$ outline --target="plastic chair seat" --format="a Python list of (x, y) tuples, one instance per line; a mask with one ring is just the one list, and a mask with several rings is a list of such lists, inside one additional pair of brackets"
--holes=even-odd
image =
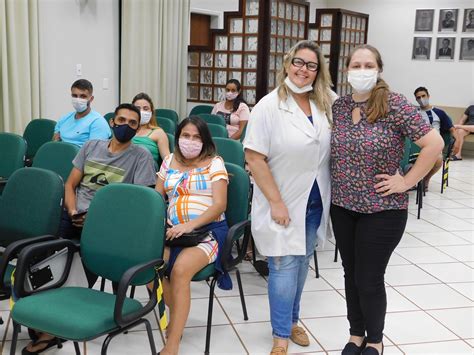
[(198, 273), (197, 272), (194, 276), (192, 280), (193, 281), (203, 281), (208, 279), (214, 275), (216, 271), (214, 262), (201, 269)]
[[(88, 288), (74, 287), (66, 287), (37, 293), (34, 297), (27, 297), (19, 299), (13, 308), (12, 315), (16, 321), (32, 329), (40, 329), (44, 332), (60, 337), (78, 341), (92, 338), (117, 328), (114, 318), (115, 295)], [(126, 297), (124, 305), (124, 314), (129, 314), (142, 308), (141, 302)]]

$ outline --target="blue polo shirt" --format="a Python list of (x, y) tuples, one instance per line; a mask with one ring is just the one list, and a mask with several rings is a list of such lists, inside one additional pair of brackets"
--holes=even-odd
[(91, 110), (87, 115), (79, 119), (75, 118), (76, 111), (71, 112), (60, 118), (55, 127), (54, 133), (59, 133), (62, 141), (74, 144), (80, 147), (87, 141), (96, 139), (99, 140), (108, 140), (111, 136), (111, 129), (102, 115), (95, 111)]

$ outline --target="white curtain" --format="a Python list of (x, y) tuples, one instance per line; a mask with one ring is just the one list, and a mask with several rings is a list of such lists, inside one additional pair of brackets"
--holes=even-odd
[(121, 102), (130, 102), (135, 94), (145, 92), (151, 96), (157, 108), (166, 108), (176, 110), (180, 118), (186, 117), (187, 91), (187, 48), (189, 33), (190, 0), (123, 0), (122, 5), (121, 89)]
[(21, 134), (30, 120), (40, 116), (40, 95), (38, 33), (38, 9), (37, 0), (0, 0), (0, 131), (11, 132)]

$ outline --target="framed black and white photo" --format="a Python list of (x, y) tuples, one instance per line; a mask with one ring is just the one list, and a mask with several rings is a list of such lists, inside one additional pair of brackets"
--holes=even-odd
[(415, 27), (415, 31), (424, 32), (432, 32), (433, 30), (434, 16), (434, 9), (418, 9), (417, 11), (416, 9)]
[(439, 22), (438, 31), (441, 32), (456, 32), (457, 30), (458, 9), (442, 9), (441, 11), (440, 9)]
[(461, 38), (461, 44), (460, 55), (459, 59), (462, 60), (474, 61), (474, 37), (472, 38)]
[(452, 37), (439, 37), (441, 38), (437, 38), (436, 57), (436, 59), (439, 59), (450, 60), (454, 59), (455, 43), (456, 38)]
[(463, 27), (462, 31), (465, 32), (474, 32), (474, 8), (469, 8), (471, 9), (465, 9), (464, 12), (463, 23)]
[(415, 37), (413, 42), (412, 59), (419, 60), (429, 60), (430, 58), (431, 46), (431, 37)]

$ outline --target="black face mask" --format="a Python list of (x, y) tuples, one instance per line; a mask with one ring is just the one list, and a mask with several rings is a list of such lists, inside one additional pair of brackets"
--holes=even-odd
[(113, 133), (115, 137), (119, 142), (124, 143), (129, 142), (136, 134), (136, 130), (133, 129), (127, 124), (118, 125), (114, 124), (113, 128), (112, 126)]

